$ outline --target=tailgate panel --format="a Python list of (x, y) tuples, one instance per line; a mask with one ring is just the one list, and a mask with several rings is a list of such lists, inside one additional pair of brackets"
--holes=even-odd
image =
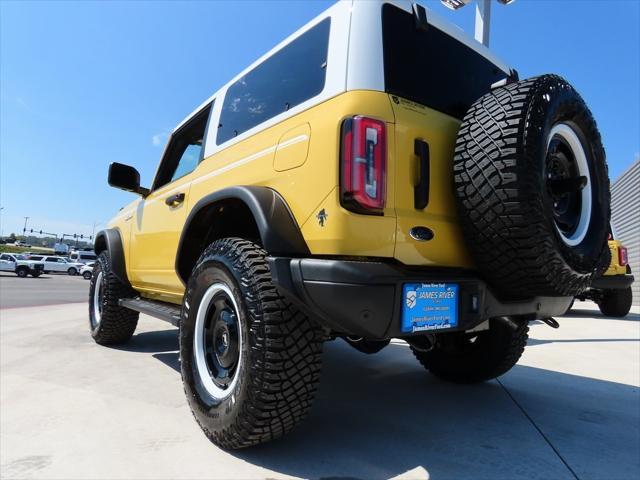
[[(395, 132), (395, 205), (397, 220), (395, 258), (408, 265), (428, 265), (452, 267), (473, 267), (472, 263), (464, 243), (457, 219), (453, 187), (453, 175), (452, 162), (455, 143), (460, 122), (452, 117), (397, 96), (390, 96), (396, 119)], [(413, 152), (416, 138), (429, 144), (430, 162), (429, 202), (424, 210), (416, 210), (414, 203), (414, 188), (419, 178), (419, 157)], [(434, 238), (428, 241), (416, 241), (408, 233), (414, 226), (425, 226), (434, 232)]]

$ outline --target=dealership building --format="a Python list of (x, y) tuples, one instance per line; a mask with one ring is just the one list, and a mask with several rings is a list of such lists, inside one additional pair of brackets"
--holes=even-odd
[(618, 238), (628, 250), (629, 263), (636, 280), (633, 285), (633, 305), (640, 306), (640, 157), (611, 185), (612, 207), (612, 222)]

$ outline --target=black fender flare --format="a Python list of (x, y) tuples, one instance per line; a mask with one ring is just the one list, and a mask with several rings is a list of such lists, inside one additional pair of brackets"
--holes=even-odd
[(126, 285), (130, 285), (127, 275), (123, 244), (119, 230), (114, 228), (98, 231), (94, 243), (94, 250), (97, 256), (103, 251), (108, 250), (111, 261), (111, 268), (116, 278)]
[(190, 234), (196, 230), (191, 228), (196, 222), (199, 216), (216, 204), (222, 204), (230, 200), (242, 202), (252, 214), (259, 233), (262, 246), (270, 255), (286, 255), (295, 257), (309, 255), (309, 250), (296, 221), (287, 204), (280, 194), (271, 188), (260, 186), (233, 186), (212, 193), (200, 199), (191, 210), (185, 222), (178, 245), (176, 257), (176, 271), (182, 280), (186, 284), (188, 274), (182, 262), (185, 250)]

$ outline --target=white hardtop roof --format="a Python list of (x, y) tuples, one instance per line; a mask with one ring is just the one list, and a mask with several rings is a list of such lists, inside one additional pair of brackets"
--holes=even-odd
[[(420, 3), (407, 0), (340, 0), (286, 38), (239, 73), (203, 102), (180, 122), (173, 130), (172, 135), (189, 120), (225, 91), (231, 85), (269, 57), (327, 17), (332, 15), (346, 3), (352, 6), (355, 2), (359, 2), (358, 8), (366, 7), (372, 9), (380, 9), (385, 2), (394, 5), (412, 14), (412, 3)], [(496, 56), (493, 52), (459, 27), (443, 18), (432, 10), (426, 7), (427, 21), (433, 25), (485, 57), (506, 73), (510, 73), (510, 67)]]

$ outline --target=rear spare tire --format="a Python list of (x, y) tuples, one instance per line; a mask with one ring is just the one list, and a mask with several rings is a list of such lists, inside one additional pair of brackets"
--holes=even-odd
[(588, 288), (606, 250), (610, 210), (609, 182), (604, 150), (595, 121), (580, 95), (563, 79), (554, 75), (546, 75), (496, 88), (475, 102), (467, 113), (459, 130), (454, 157), (454, 180), (458, 211), (467, 244), (482, 274), (502, 297), (525, 298), (535, 296), (574, 296)]

